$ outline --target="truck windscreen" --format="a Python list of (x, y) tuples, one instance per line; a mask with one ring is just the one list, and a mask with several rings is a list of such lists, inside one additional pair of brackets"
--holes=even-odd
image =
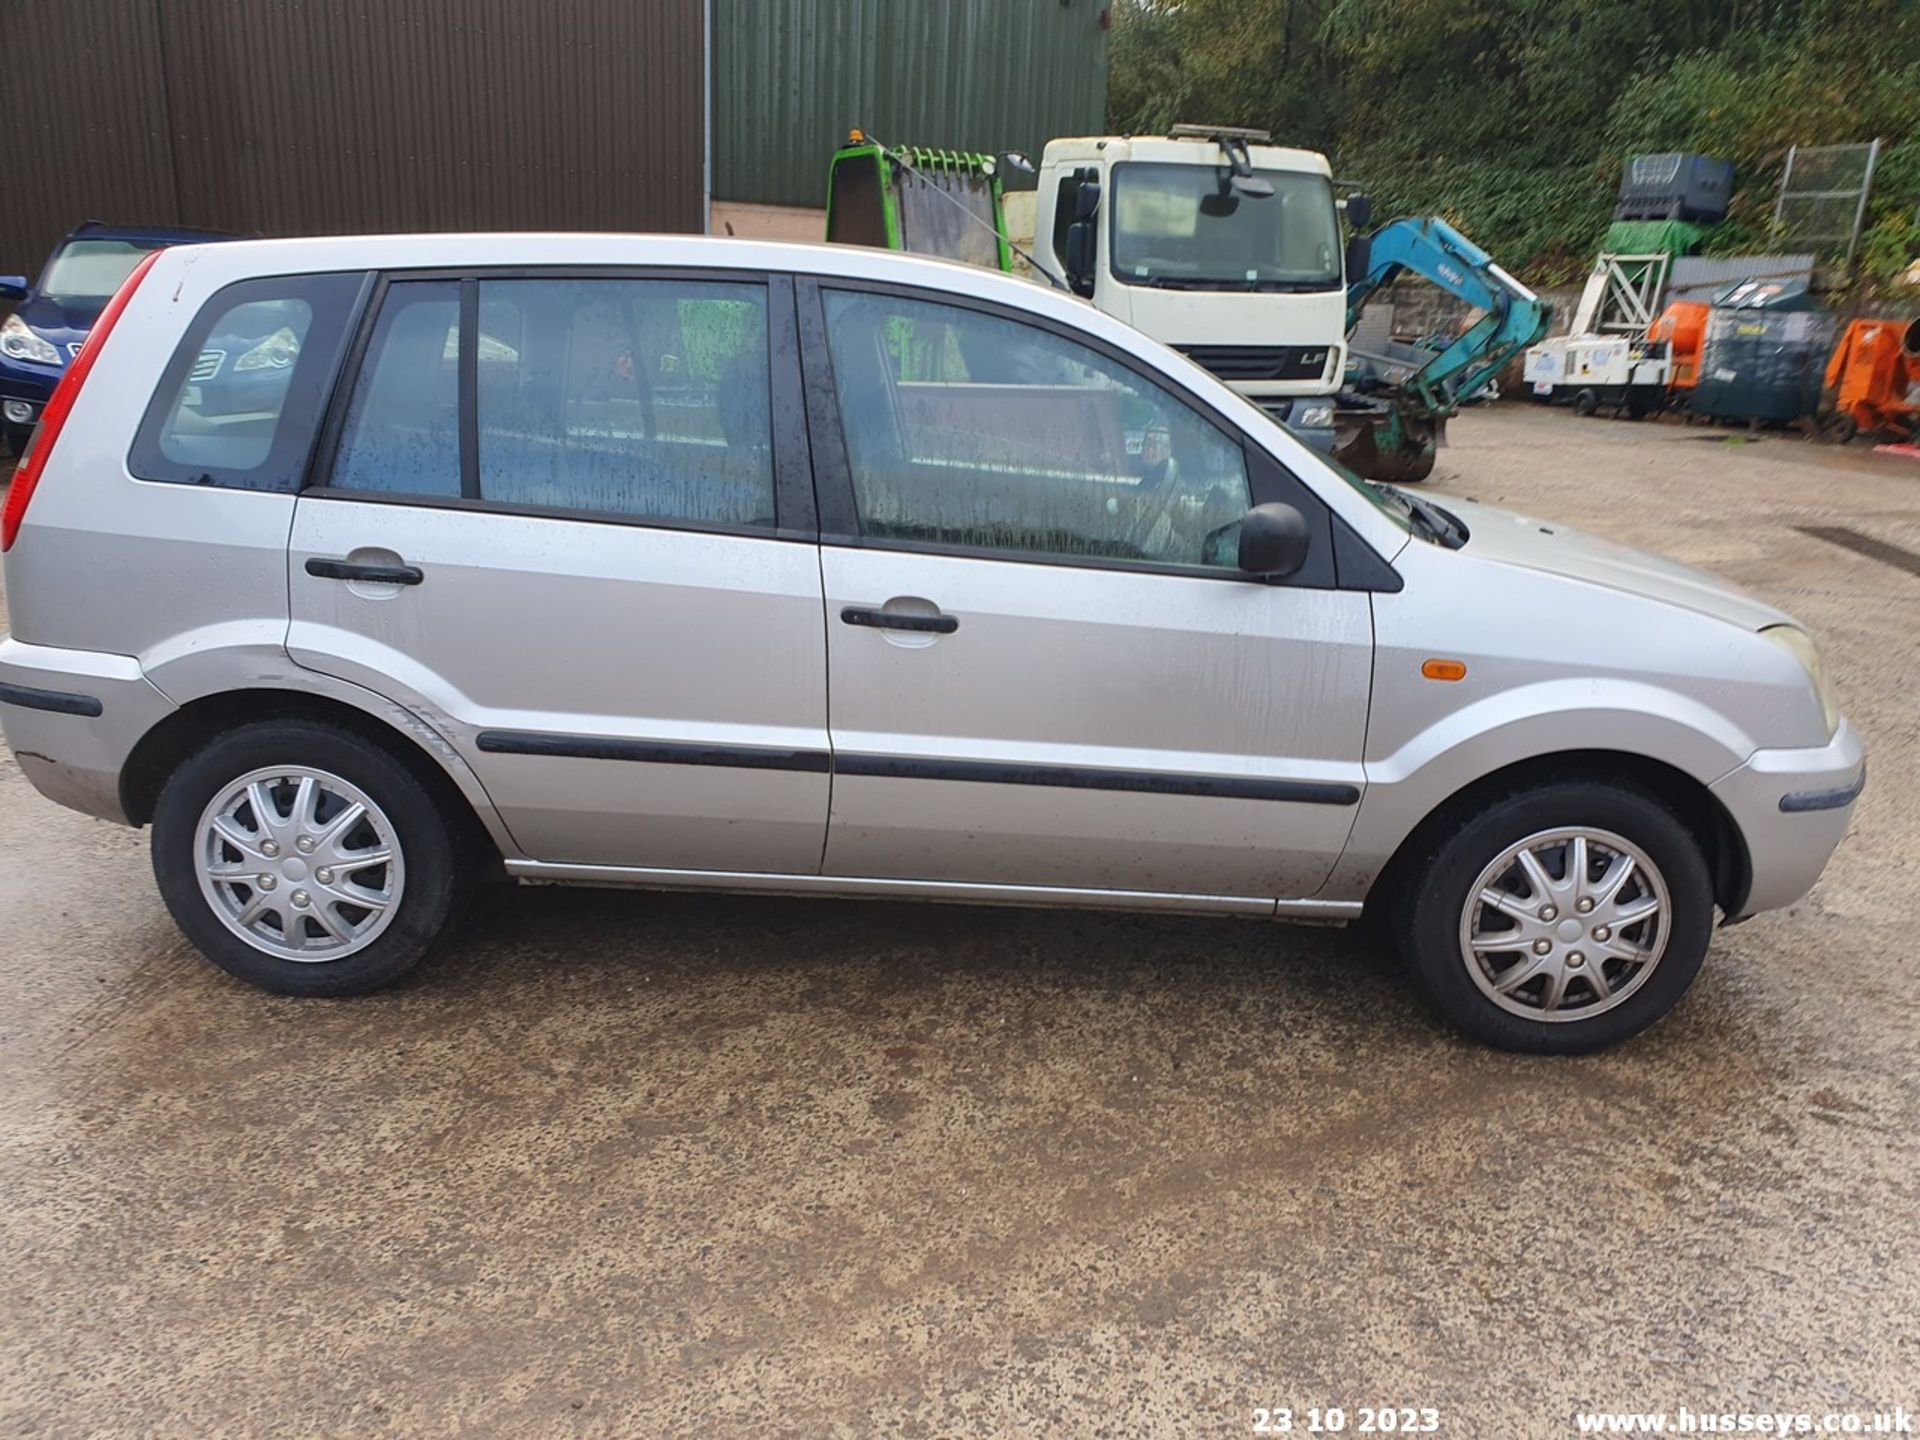
[(1111, 262), (1115, 278), (1124, 284), (1187, 289), (1322, 290), (1340, 287), (1341, 253), (1338, 220), (1331, 183), (1322, 175), (1258, 169), (1255, 173), (1274, 187), (1272, 196), (1254, 197), (1233, 190), (1226, 166), (1126, 162), (1114, 166), (1112, 183)]

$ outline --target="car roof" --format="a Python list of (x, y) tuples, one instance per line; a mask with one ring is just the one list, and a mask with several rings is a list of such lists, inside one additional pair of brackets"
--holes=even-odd
[(89, 219), (71, 230), (64, 239), (113, 239), (135, 241), (156, 241), (185, 244), (211, 243), (233, 238), (230, 232), (194, 227), (126, 225)]
[(782, 272), (913, 285), (1010, 304), (1101, 332), (1111, 329), (1122, 344), (1138, 345), (1146, 338), (1060, 288), (958, 261), (859, 246), (677, 234), (526, 232), (431, 233), (232, 240), (206, 247), (188, 246), (171, 250), (166, 265), (183, 267), (190, 281), (215, 285), (251, 277), (344, 270), (423, 270), (648, 267)]

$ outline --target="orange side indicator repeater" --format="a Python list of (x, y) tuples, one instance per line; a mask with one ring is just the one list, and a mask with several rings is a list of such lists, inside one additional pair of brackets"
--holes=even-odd
[(1424, 677), (1431, 680), (1454, 682), (1465, 678), (1467, 671), (1465, 663), (1457, 660), (1436, 658), (1429, 658), (1421, 665), (1421, 672)]

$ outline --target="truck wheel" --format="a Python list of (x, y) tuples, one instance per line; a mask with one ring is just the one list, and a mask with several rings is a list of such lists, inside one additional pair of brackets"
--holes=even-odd
[(1597, 393), (1592, 388), (1583, 388), (1574, 396), (1573, 407), (1575, 413), (1583, 417), (1592, 416), (1598, 408), (1599, 400)]
[(1715, 904), (1708, 868), (1696, 838), (1674, 814), (1648, 793), (1626, 784), (1575, 780), (1515, 791), (1478, 806), (1456, 830), (1437, 834), (1410, 858), (1392, 925), (1397, 945), (1433, 1006), (1461, 1031), (1499, 1049), (1552, 1054), (1583, 1053), (1619, 1043), (1672, 1010), (1697, 973), (1710, 939)]
[(391, 753), (345, 729), (307, 720), (272, 720), (227, 731), (182, 762), (162, 788), (153, 820), (152, 859), (161, 894), (180, 929), (215, 965), (266, 990), (299, 997), (362, 994), (398, 979), (418, 963), (464, 907), (474, 870), (456, 827), (427, 786)]

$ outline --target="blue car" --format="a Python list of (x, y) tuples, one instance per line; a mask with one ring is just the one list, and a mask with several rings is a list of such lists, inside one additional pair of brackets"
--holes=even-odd
[(88, 221), (70, 233), (53, 252), (35, 285), (23, 276), (0, 276), (0, 301), (18, 301), (13, 313), (0, 323), (0, 425), (13, 455), (21, 455), (33, 427), (61, 375), (78, 351), (107, 301), (145, 253), (172, 244), (202, 243), (233, 238), (220, 232), (168, 227), (127, 227)]

